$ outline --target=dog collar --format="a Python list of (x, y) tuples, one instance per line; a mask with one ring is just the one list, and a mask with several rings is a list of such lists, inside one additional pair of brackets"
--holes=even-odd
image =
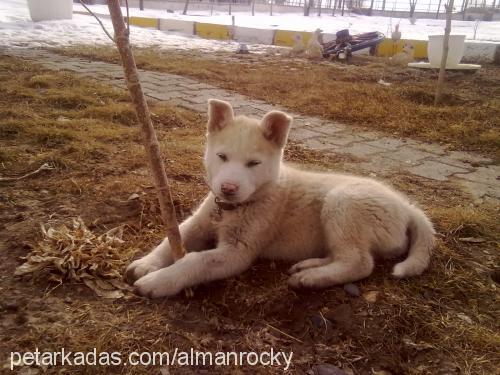
[(251, 202), (233, 203), (221, 201), (218, 197), (215, 197), (215, 202), (219, 209), (227, 211), (231, 211), (246, 205)]

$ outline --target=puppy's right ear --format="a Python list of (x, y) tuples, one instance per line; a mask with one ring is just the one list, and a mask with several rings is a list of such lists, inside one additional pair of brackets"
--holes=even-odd
[(234, 118), (234, 115), (232, 107), (229, 103), (224, 101), (213, 99), (208, 99), (208, 133), (214, 133), (219, 131), (232, 122)]

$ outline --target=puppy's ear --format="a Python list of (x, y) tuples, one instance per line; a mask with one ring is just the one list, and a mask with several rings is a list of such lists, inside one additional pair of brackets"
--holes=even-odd
[(234, 115), (232, 107), (229, 103), (224, 101), (213, 99), (208, 99), (208, 133), (214, 133), (221, 130), (226, 126), (233, 121)]
[(289, 116), (283, 112), (277, 111), (271, 111), (264, 116), (262, 120), (261, 126), (262, 126), (265, 138), (272, 142), (280, 148), (284, 147), (287, 141), (288, 135), (293, 119)]

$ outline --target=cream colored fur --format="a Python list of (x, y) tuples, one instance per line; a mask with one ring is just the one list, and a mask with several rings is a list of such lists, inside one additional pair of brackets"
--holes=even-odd
[[(288, 115), (277, 111), (270, 112), (261, 121), (242, 116), (234, 117), (230, 103), (210, 99), (205, 166), (211, 191), (194, 214), (180, 225), (182, 238), (189, 253), (174, 264), (167, 238), (146, 256), (131, 263), (125, 275), (139, 294), (152, 297), (171, 296), (190, 286), (230, 277), (245, 272), (258, 258), (279, 259), (296, 262), (290, 269), (289, 285), (293, 287), (326, 287), (356, 281), (372, 274), (375, 257), (391, 258), (407, 254), (406, 259), (394, 266), (393, 275), (399, 277), (419, 275), (427, 268), (434, 243), (434, 230), (426, 215), (401, 195), (383, 184), (371, 179), (339, 174), (305, 172), (282, 164), (282, 155), (292, 120)], [(233, 210), (224, 210), (219, 217), (215, 196), (229, 203), (242, 204)], [(222, 184), (240, 187), (234, 195), (224, 195)]]

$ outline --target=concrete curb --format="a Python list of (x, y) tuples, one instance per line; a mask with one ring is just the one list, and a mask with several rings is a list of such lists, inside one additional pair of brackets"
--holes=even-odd
[[(183, 20), (141, 17), (130, 17), (130, 24), (135, 26), (176, 32), (191, 35), (196, 35), (202, 38), (220, 40), (233, 40), (244, 43), (264, 44), (290, 47), (294, 45), (294, 39), (297, 34), (301, 35), (305, 45), (310, 38), (313, 32), (285, 30), (262, 29), (224, 25)], [(486, 63), (499, 63), (498, 59), (500, 55), (500, 43), (490, 42), (470, 42), (465, 42), (464, 60), (473, 62)], [(402, 51), (406, 43), (414, 46), (414, 58), (427, 58), (427, 41), (420, 40), (402, 39), (396, 42), (387, 39), (377, 46), (376, 55), (382, 57), (389, 57)], [(324, 34), (324, 41), (335, 39), (335, 34)], [(88, 15), (88, 12), (75, 11), (72, 13)], [(106, 14), (96, 14), (100, 17), (109, 18)]]

